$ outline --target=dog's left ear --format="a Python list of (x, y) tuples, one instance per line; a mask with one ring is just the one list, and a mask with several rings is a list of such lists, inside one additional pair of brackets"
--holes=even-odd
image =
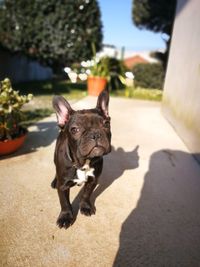
[(74, 112), (70, 105), (64, 97), (60, 96), (54, 96), (52, 103), (53, 107), (54, 108), (56, 112), (58, 125), (62, 128), (69, 120), (71, 114)]
[(104, 89), (98, 97), (97, 104), (97, 106), (96, 107), (102, 111), (102, 113), (106, 116), (104, 117), (109, 117), (108, 109), (109, 103), (109, 92), (107, 88), (105, 89)]

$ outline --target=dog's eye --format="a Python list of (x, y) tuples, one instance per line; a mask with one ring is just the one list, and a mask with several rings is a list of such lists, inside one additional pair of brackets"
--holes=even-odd
[(79, 132), (79, 128), (77, 127), (72, 127), (71, 130), (70, 130), (72, 134), (75, 134)]
[(104, 120), (104, 126), (105, 128), (109, 128), (110, 127), (110, 123), (107, 119), (105, 122)]

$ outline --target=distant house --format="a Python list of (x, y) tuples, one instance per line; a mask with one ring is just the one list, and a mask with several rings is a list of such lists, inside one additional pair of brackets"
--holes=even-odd
[(150, 63), (148, 60), (139, 55), (134, 55), (134, 56), (126, 58), (125, 60), (124, 58), (124, 64), (128, 69), (132, 70), (132, 68), (136, 65), (140, 63)]

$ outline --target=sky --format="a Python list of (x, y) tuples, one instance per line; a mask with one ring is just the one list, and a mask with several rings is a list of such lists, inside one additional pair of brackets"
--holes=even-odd
[(140, 30), (133, 24), (132, 19), (132, 0), (98, 0), (101, 11), (103, 28), (103, 33), (104, 37), (103, 42), (105, 44), (114, 45), (120, 48), (124, 45), (126, 50), (139, 51), (145, 51), (161, 49), (165, 48), (165, 43), (162, 39), (161, 33), (155, 33), (151, 31), (144, 30)]

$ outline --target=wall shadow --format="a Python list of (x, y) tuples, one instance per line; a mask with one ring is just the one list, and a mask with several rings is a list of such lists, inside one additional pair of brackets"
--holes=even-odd
[(12, 154), (5, 156), (1, 156), (0, 159), (5, 159), (25, 154), (30, 153), (37, 151), (40, 147), (46, 147), (50, 145), (57, 138), (58, 134), (58, 130), (57, 123), (55, 122), (39, 122), (34, 124), (34, 127), (36, 127), (36, 130), (31, 130), (28, 134), (24, 144), (23, 145), (19, 150)]
[(190, 154), (179, 151), (167, 150), (163, 150), (155, 153), (151, 156), (150, 161), (149, 169), (145, 176), (145, 180), (137, 206), (129, 215), (122, 225), (120, 236), (120, 245), (114, 262), (113, 267), (130, 266), (185, 266), (199, 266), (200, 262), (200, 171), (200, 167)]
[[(99, 180), (98, 184), (91, 197), (91, 201), (93, 205), (95, 205), (95, 201), (99, 195), (103, 193), (116, 179), (120, 178), (125, 170), (129, 170), (137, 168), (139, 165), (139, 156), (138, 154), (139, 146), (137, 146), (131, 151), (126, 151), (122, 148), (121, 147), (117, 148), (112, 147), (112, 152), (108, 155), (104, 157), (104, 164), (102, 173), (100, 177), (99, 176)], [(74, 212), (74, 215), (77, 216), (79, 208), (79, 203), (83, 190), (82, 188), (74, 200), (72, 204)]]

